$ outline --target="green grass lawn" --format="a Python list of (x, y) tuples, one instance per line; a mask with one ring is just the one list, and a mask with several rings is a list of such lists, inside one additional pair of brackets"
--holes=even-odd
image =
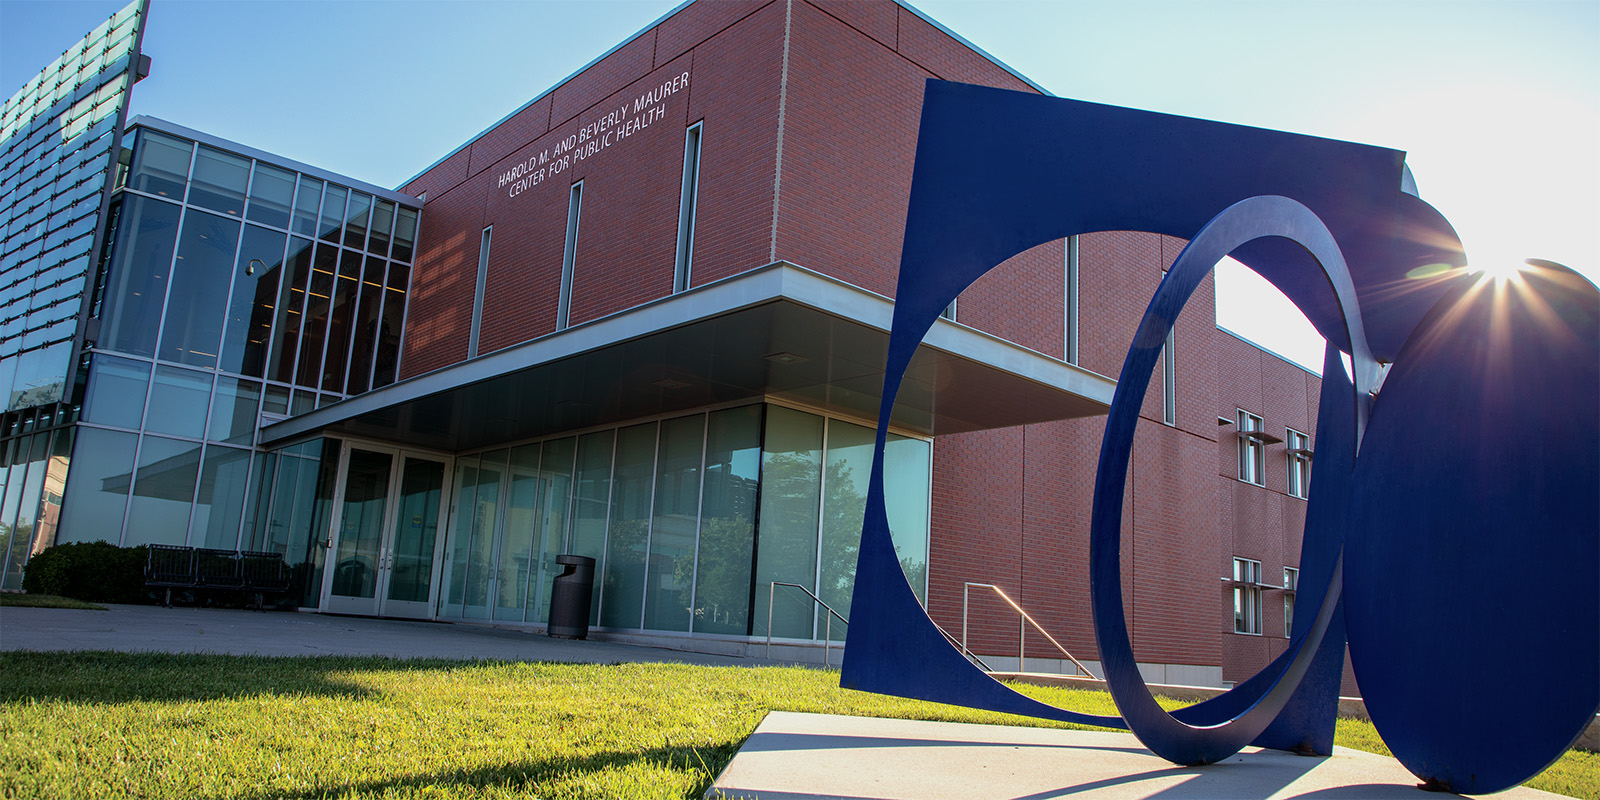
[[(275, 658), (192, 655), (0, 652), (0, 798), (419, 798), (698, 797), (768, 711), (779, 710), (987, 723), (1036, 724), (1010, 716), (839, 689), (835, 672), (797, 668), (702, 667), (664, 664), (586, 665), (394, 660), (378, 658)], [(1571, 752), (1532, 785), (1581, 797), (1600, 798), (1600, 757)], [(1091, 713), (1114, 713), (1108, 695), (1098, 692), (1019, 686), (1048, 702)], [(1340, 723), (1338, 744), (1382, 750), (1368, 725)]]
[(15, 607), (46, 608), (52, 608), (106, 611), (105, 606), (65, 597), (45, 594), (23, 594), (12, 592), (0, 592), (0, 607), (10, 606)]

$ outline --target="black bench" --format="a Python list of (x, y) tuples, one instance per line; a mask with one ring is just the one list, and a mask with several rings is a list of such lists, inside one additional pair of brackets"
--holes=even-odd
[(164, 606), (170, 607), (172, 588), (238, 591), (253, 595), (255, 608), (264, 609), (265, 595), (285, 592), (290, 587), (289, 568), (280, 555), (268, 552), (244, 552), (220, 549), (150, 544), (145, 574), (147, 587), (161, 587), (166, 589)]

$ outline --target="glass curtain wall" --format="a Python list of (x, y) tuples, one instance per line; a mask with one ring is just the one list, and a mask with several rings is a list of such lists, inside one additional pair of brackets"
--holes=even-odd
[[(255, 499), (256, 521), (242, 548), (250, 551), (276, 553), (283, 555), (291, 570), (290, 598), (299, 606), (315, 608), (319, 605), (340, 446), (337, 439), (318, 439), (266, 453), (262, 471), (271, 479), (260, 481), (260, 492)], [(101, 501), (109, 506), (116, 501), (112, 499)]]
[[(442, 617), (546, 622), (551, 578), (560, 572), (553, 559), (561, 552), (596, 558), (596, 583), (590, 623), (609, 629), (765, 636), (769, 585), (775, 581), (802, 585), (847, 617), (874, 436), (870, 428), (783, 407), (752, 405), (605, 430), (458, 458), (455, 477), (456, 509), (449, 526)], [(887, 450), (889, 514), (897, 551), (919, 597), (925, 593), (932, 446), (926, 441), (890, 434)], [(821, 639), (828, 623), (802, 592), (779, 586), (773, 610), (773, 633), (786, 638)], [(846, 627), (835, 621), (833, 638), (843, 639)]]
[(126, 546), (153, 543), (277, 551), (296, 563), (311, 564), (300, 541), (292, 544), (257, 526), (288, 521), (256, 513), (261, 494), (285, 478), (298, 487), (298, 457), (279, 453), (269, 460), (252, 448), (262, 415), (298, 414), (394, 381), (416, 231), (416, 211), (352, 188), (146, 127), (139, 130), (120, 160), (106, 257), (94, 283), (86, 345), (83, 445), (88, 472), (68, 477), (67, 500), (86, 507), (63, 515), (60, 541), (106, 540)]

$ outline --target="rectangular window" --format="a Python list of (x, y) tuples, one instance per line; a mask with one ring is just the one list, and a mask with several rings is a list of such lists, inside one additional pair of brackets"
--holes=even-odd
[(1287, 428), (1287, 454), (1288, 492), (1290, 496), (1304, 499), (1308, 497), (1312, 453), (1309, 435)]
[(1293, 628), (1293, 615), (1298, 582), (1298, 568), (1283, 567), (1283, 587), (1285, 591), (1283, 602), (1284, 632), (1285, 637), (1291, 636)]
[(469, 339), (468, 358), (474, 357), (478, 354), (482, 316), (484, 303), (487, 268), (491, 245), (493, 225), (483, 228), (480, 244), (480, 251)]
[(1238, 460), (1238, 475), (1240, 481), (1264, 486), (1264, 438), (1262, 434), (1262, 418), (1242, 410), (1237, 410)]
[(702, 123), (697, 123), (686, 130), (686, 138), (675, 266), (674, 292), (686, 291), (690, 286), (697, 199)]
[(1169, 329), (1164, 346), (1161, 359), (1162, 379), (1162, 423), (1173, 427), (1176, 423), (1175, 370), (1175, 332)]
[(580, 181), (572, 186), (569, 201), (569, 207), (563, 261), (556, 328), (562, 330), (569, 326), (576, 251), (580, 221), (583, 183)]
[(1234, 632), (1259, 635), (1262, 631), (1261, 620), (1261, 562), (1237, 557), (1233, 559), (1233, 594)]
[(1064, 360), (1068, 363), (1077, 364), (1079, 357), (1078, 337), (1079, 317), (1079, 235), (1066, 238), (1065, 245), (1064, 315)]

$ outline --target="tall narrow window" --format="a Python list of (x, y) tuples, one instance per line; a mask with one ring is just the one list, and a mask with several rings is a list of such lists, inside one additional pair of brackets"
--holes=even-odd
[(1304, 499), (1308, 497), (1312, 453), (1309, 435), (1287, 428), (1287, 456), (1288, 492), (1290, 496)]
[(1287, 638), (1292, 635), (1295, 600), (1298, 584), (1298, 568), (1283, 567), (1283, 580), (1284, 596), (1283, 601), (1284, 634)]
[(1264, 475), (1265, 458), (1264, 457), (1265, 443), (1268, 438), (1262, 430), (1262, 418), (1238, 409), (1237, 414), (1238, 457), (1239, 481), (1265, 486)]
[(675, 265), (674, 292), (682, 292), (690, 287), (698, 186), (702, 123), (697, 123), (687, 129), (686, 138)]
[(1162, 373), (1162, 423), (1173, 427), (1176, 423), (1175, 368), (1175, 331), (1169, 330), (1166, 339), (1162, 353), (1161, 365)]
[(468, 346), (468, 359), (478, 355), (488, 262), (490, 253), (493, 225), (483, 228), (480, 244), (480, 251)]
[(569, 326), (576, 250), (577, 246), (581, 211), (583, 182), (579, 181), (571, 187), (563, 261), (556, 328), (562, 330)]
[(1238, 633), (1261, 634), (1261, 565), (1259, 561), (1240, 558), (1233, 558), (1233, 571), (1234, 631)]
[(1065, 244), (1064, 317), (1064, 347), (1063, 356), (1066, 363), (1077, 364), (1079, 357), (1079, 343), (1078, 339), (1079, 317), (1079, 251), (1080, 237), (1075, 235), (1067, 238)]
[(956, 321), (957, 305), (958, 300), (952, 300), (950, 303), (939, 315), (943, 318), (952, 321)]

